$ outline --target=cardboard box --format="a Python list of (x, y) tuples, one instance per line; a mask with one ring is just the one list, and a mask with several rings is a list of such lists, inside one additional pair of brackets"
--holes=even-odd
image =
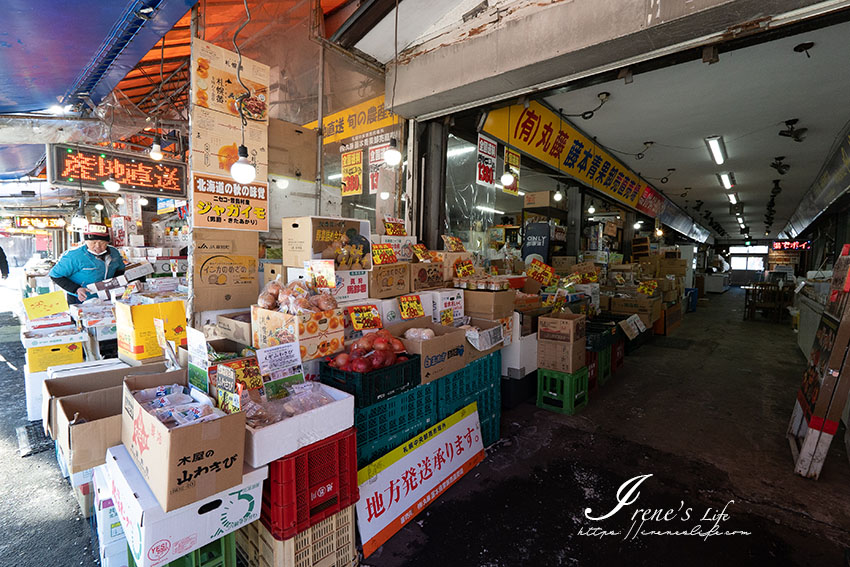
[(661, 316), (662, 302), (661, 297), (651, 298), (642, 295), (632, 298), (613, 297), (611, 301), (611, 312), (615, 314), (637, 314), (643, 322), (646, 327), (651, 327), (656, 320)]
[(571, 271), (571, 267), (576, 264), (576, 256), (553, 256), (552, 261), (552, 266), (556, 274), (561, 275), (568, 275)]
[[(405, 346), (407, 351), (421, 356), (421, 373), (422, 383), (426, 384), (463, 368), (468, 362), (465, 332), (452, 327), (445, 327), (434, 323), (430, 318), (422, 317), (405, 321), (385, 327), (393, 336), (400, 337)], [(404, 332), (411, 328), (430, 328), (435, 332), (436, 338), (424, 341), (414, 341), (403, 338)]]
[(186, 331), (187, 325), (185, 309), (185, 303), (181, 300), (151, 304), (131, 305), (122, 301), (117, 301), (115, 305), (119, 352), (126, 358), (137, 361), (162, 357), (162, 350), (159, 346), (154, 325), (154, 319), (159, 318), (165, 322), (166, 338), (171, 341), (175, 341), (178, 346), (186, 344)]
[[(361, 299), (365, 299), (369, 297), (370, 281), (369, 272), (362, 270), (351, 270), (347, 271), (335, 271), (336, 284), (336, 288), (331, 291), (331, 295), (339, 302), (347, 302)], [(286, 267), (287, 283), (297, 280), (302, 280), (306, 279), (306, 271), (302, 268), (298, 268)]]
[[(378, 329), (372, 330), (358, 331), (353, 328), (352, 322), (347, 310), (348, 307), (367, 305), (374, 305), (380, 313), (381, 309), (380, 305), (383, 300), (367, 299), (356, 300), (347, 302), (339, 303), (338, 308), (343, 311), (344, 344), (349, 344), (349, 342), (359, 339), (365, 334), (376, 331)], [(386, 325), (382, 317), (382, 325)]]
[(368, 293), (370, 298), (378, 299), (382, 299), (406, 294), (410, 292), (410, 264), (407, 262), (399, 262), (395, 264), (381, 265), (374, 266), (369, 274), (369, 278)]
[[(511, 344), (502, 349), (502, 376), (514, 379), (521, 379), (537, 370), (537, 352), (538, 342), (536, 334), (526, 336), (515, 337)], [(515, 328), (519, 323), (514, 319)]]
[(125, 266), (125, 270), (124, 277), (129, 281), (133, 281), (154, 273), (154, 266), (147, 262), (140, 262)]
[(105, 389), (97, 390), (59, 398), (57, 404), (57, 438), (69, 471), (72, 474), (91, 469), (104, 463), (105, 455), (108, 448), (121, 443), (121, 405), (123, 386), (116, 386)]
[(36, 373), (46, 371), (49, 367), (54, 366), (77, 363), (83, 361), (83, 349), (84, 341), (52, 345), (27, 348), (26, 355), (26, 363), (30, 372)]
[(509, 316), (495, 320), (502, 325), (503, 329), (503, 334), (504, 340), (503, 345), (506, 346), (510, 345), (513, 339), (513, 325), (514, 319), (513, 315), (513, 311)]
[(306, 313), (299, 315), (291, 315), (261, 308), (254, 304), (251, 308), (252, 344), (255, 348), (264, 348), (281, 344), (299, 341), (302, 360), (311, 360), (337, 353), (343, 349), (345, 312), (341, 309), (315, 313)]
[(579, 284), (574, 286), (576, 291), (585, 295), (590, 298), (590, 305), (596, 313), (600, 310), (600, 285), (597, 283), (592, 283), (590, 284)]
[(372, 266), (371, 261), (371, 233), (369, 220), (365, 220), (310, 216), (304, 217), (286, 217), (282, 219), (282, 265), (303, 268), (305, 261), (316, 259), (335, 259), (335, 268), (339, 270), (370, 270)]
[[(106, 467), (104, 463), (94, 468), (93, 473), (94, 508), (98, 538), (98, 544), (102, 554), (106, 548), (117, 542), (121, 543), (126, 559), (126, 540), (118, 516), (117, 510), (113, 503), (111, 489), (106, 476)], [(106, 453), (104, 451), (104, 462)]]
[(600, 294), (600, 307), (601, 311), (610, 311), (611, 305), (611, 300), (612, 296), (605, 294)]
[(285, 268), (280, 264), (276, 263), (264, 262), (262, 264), (263, 282), (263, 286), (269, 282), (277, 279), (282, 282), (284, 281)]
[(538, 339), (563, 342), (577, 342), (586, 337), (586, 318), (584, 314), (562, 313), (548, 313), (539, 317), (538, 322)]
[[(113, 542), (99, 549), (100, 557), (101, 567), (128, 567), (129, 561), (127, 551), (127, 540), (123, 536), (123, 529), (122, 532), (122, 538), (118, 541)], [(117, 524), (120, 526), (120, 522)]]
[(467, 347), (468, 359), (467, 363), (475, 361), (503, 348), (505, 338), (503, 325), (500, 321), (472, 318), (468, 324), (479, 329), (477, 330), (468, 330), (464, 332), (469, 346)]
[[(380, 300), (378, 307), (381, 313), (382, 324), (385, 326), (402, 321), (399, 305), (398, 298)], [(423, 308), (424, 316), (433, 317), (433, 307), (432, 291), (425, 291), (411, 294), (412, 295), (418, 295)]]
[(153, 268), (155, 274), (172, 274), (172, 261), (176, 261), (177, 266), (176, 266), (178, 274), (184, 274), (188, 272), (188, 258), (185, 256), (176, 256), (174, 257), (158, 257), (151, 261)]
[(468, 260), (472, 261), (473, 258), (470, 252), (431, 251), (432, 258), (437, 261), (442, 262), (443, 266), (443, 281), (450, 281), (456, 276), (455, 265), (461, 261)]
[(168, 563), (237, 529), (258, 520), (260, 516), (263, 480), (268, 476), (267, 468), (253, 469), (247, 468), (243, 471), (241, 458), (237, 467), (231, 467), (238, 477), (234, 485), (189, 503), (183, 508), (173, 511), (161, 509), (156, 494), (136, 465), (124, 445), (108, 449), (106, 465), (113, 492), (113, 497), (127, 541), (128, 547), (134, 558), (136, 567), (151, 567)]
[(24, 367), (25, 389), (27, 416), (28, 421), (37, 421), (43, 419), (42, 408), (43, 403), (42, 384), (48, 376), (48, 372), (44, 371), (38, 372), (31, 372), (27, 363)]
[(666, 306), (662, 309), (661, 317), (654, 323), (653, 329), (655, 334), (664, 335), (669, 335), (679, 327), (681, 326), (683, 312), (682, 314), (681, 302), (674, 305)]
[(437, 324), (452, 326), (456, 326), (465, 313), (464, 300), (465, 290), (454, 288), (444, 288), (431, 291), (429, 294), (431, 301), (432, 321)]
[(410, 291), (415, 292), (443, 287), (445, 284), (443, 277), (443, 266), (442, 262), (432, 262), (428, 263), (413, 263), (409, 264), (410, 274)]
[(568, 342), (540, 339), (538, 336), (538, 367), (544, 369), (567, 373), (573, 373), (585, 366), (586, 354), (585, 350), (586, 344), (586, 338), (582, 338), (574, 342)]
[(671, 275), (684, 277), (686, 274), (688, 265), (686, 259), (672, 259), (660, 258), (658, 262), (658, 276), (662, 276)]
[(252, 345), (251, 314), (250, 310), (243, 311), (227, 314), (219, 314), (216, 319), (219, 335), (242, 345)]
[(524, 205), (526, 208), (541, 207), (550, 207), (562, 209), (565, 209), (567, 200), (556, 201), (554, 198), (555, 191), (544, 191), (532, 192), (528, 191), (524, 197)]
[(311, 444), (353, 427), (354, 423), (354, 397), (350, 394), (321, 383), (322, 390), (335, 401), (307, 412), (302, 413), (266, 427), (255, 429), (246, 425), (245, 452), (245, 461), (247, 465), (258, 468)]
[[(130, 376), (124, 380), (121, 439), (163, 510), (168, 512), (193, 503), (235, 486), (241, 482), (244, 456), (245, 428), (245, 415), (241, 412), (227, 415), (211, 421), (169, 429), (153, 415), (147, 412), (133, 396), (133, 391), (169, 384), (188, 386), (188, 376), (185, 370), (158, 374)], [(195, 391), (194, 395), (199, 397), (203, 395)]]
[(514, 309), (516, 311), (527, 311), (539, 309), (542, 305), (542, 299), (539, 295), (527, 294), (518, 291), (515, 298)]
[(474, 291), (464, 290), (464, 308), (467, 315), (478, 318), (487, 319), (499, 319), (510, 316), (514, 310), (517, 295), (515, 290), (495, 291)]
[(214, 310), (247, 308), (257, 300), (259, 285), (258, 255), (259, 241), (257, 232), (213, 229), (194, 229), (193, 236), (195, 244), (193, 273), (194, 279), (194, 312)]
[(210, 347), (216, 352), (230, 352), (239, 353), (249, 344), (236, 342), (229, 339), (219, 339), (207, 340), (204, 333), (193, 328), (188, 328), (187, 333), (188, 371), (190, 384), (204, 392), (212, 394), (217, 384), (216, 380), (219, 366), (227, 366), (233, 368), (236, 372), (236, 380), (245, 383), (244, 374), (246, 368), (256, 368), (258, 365), (256, 356), (241, 357), (210, 363), (208, 354)]
[(656, 255), (651, 255), (649, 256), (639, 258), (640, 270), (640, 274), (643, 279), (649, 279), (654, 278), (658, 275), (658, 272), (660, 257)]
[(414, 236), (392, 236), (384, 235), (382, 236), (378, 236), (376, 242), (384, 244), (390, 244), (396, 256), (399, 261), (411, 261), (414, 257), (412, 246), (417, 244), (417, 238)]
[(677, 301), (680, 297), (680, 293), (677, 289), (663, 292), (662, 297), (662, 301), (666, 303), (673, 302)]

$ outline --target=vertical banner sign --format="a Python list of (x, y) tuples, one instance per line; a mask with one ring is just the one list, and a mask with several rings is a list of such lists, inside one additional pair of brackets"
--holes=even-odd
[(477, 168), (476, 183), (491, 189), (495, 189), (495, 174), (497, 150), (497, 145), (495, 141), (481, 134), (478, 135)]
[(503, 192), (514, 196), (518, 196), (518, 184), (520, 176), (520, 163), (521, 159), (519, 153), (505, 146), (504, 161), (506, 168), (514, 175), (514, 180), (511, 185), (503, 187)]
[(379, 172), (384, 163), (384, 153), (391, 146), (388, 143), (375, 146), (369, 148), (369, 195), (378, 193)]
[(363, 173), (363, 154), (362, 150), (357, 150), (348, 152), (342, 154), (342, 182), (341, 193), (342, 197), (357, 195), (361, 195), (363, 189), (362, 185)]
[(369, 556), (451, 486), (483, 460), (484, 452), (477, 403), (472, 403), (423, 433), (409, 440), (385, 456), (358, 471), (358, 481), (361, 497), (356, 505), (357, 519), (365, 557)]
[(191, 103), (190, 168), (192, 172), (193, 226), (263, 232), (268, 231), (268, 187), (265, 181), (268, 177), (268, 126), (269, 66), (247, 58), (242, 58), (241, 77), (249, 91), (242, 103), (243, 114), (247, 123), (244, 127), (244, 143), (248, 151), (248, 158), (256, 169), (256, 181), (247, 185), (237, 184), (231, 177), (230, 168), (238, 159), (238, 146), (242, 144), (243, 130), (237, 100), (246, 93), (237, 78), (238, 57), (235, 53), (198, 39), (192, 39)]

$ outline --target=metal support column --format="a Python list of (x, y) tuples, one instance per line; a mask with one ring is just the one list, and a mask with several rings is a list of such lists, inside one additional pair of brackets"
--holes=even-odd
[(444, 121), (431, 121), (427, 125), (424, 135), (425, 140), (421, 146), (424, 150), (424, 166), (422, 172), (423, 180), (419, 203), (421, 235), (422, 241), (429, 249), (436, 250), (439, 246), (440, 235), (443, 231), (443, 224), (445, 217), (444, 203), (445, 199), (446, 151), (448, 139), (448, 129)]
[(571, 186), (566, 189), (568, 219), (567, 220), (567, 233), (566, 252), (568, 256), (573, 256), (578, 257), (580, 249), (582, 225), (582, 220), (583, 202), (581, 192), (579, 186)]
[(623, 243), (621, 251), (624, 257), (624, 262), (628, 261), (632, 252), (632, 240), (634, 239), (635, 233), (634, 225), (636, 221), (636, 212), (629, 210), (625, 210), (623, 230)]

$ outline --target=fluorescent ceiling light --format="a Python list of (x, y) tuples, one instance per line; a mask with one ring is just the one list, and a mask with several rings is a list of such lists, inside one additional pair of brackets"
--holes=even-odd
[(718, 174), (718, 178), (720, 182), (724, 189), (729, 190), (733, 188), (734, 184), (734, 176), (732, 172), (722, 173)]
[(738, 203), (737, 195), (734, 193), (730, 193), (727, 195), (731, 204), (734, 205)]
[(470, 153), (476, 150), (476, 146), (463, 146), (465, 147), (454, 148), (447, 151), (447, 157), (454, 157)]
[(328, 176), (328, 180), (337, 180), (342, 178), (342, 174), (340, 173), (336, 174), (333, 174)]
[(475, 207), (477, 208), (476, 209), (481, 211), (484, 212), (498, 214), (504, 214), (504, 211), (499, 210), (489, 207), (480, 205)]
[(705, 138), (705, 140), (712, 158), (717, 165), (722, 165), (726, 159), (726, 151), (722, 136), (713, 136)]

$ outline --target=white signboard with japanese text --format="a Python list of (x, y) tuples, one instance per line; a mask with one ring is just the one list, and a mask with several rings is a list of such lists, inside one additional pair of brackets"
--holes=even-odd
[(495, 189), (495, 173), (497, 158), (497, 142), (483, 135), (479, 134), (478, 138), (476, 183), (491, 189)]
[(484, 451), (477, 404), (472, 403), (358, 472), (358, 480), (361, 497), (356, 505), (357, 519), (363, 545), (364, 556), (367, 557), (402, 528), (449, 487), (484, 459)]

